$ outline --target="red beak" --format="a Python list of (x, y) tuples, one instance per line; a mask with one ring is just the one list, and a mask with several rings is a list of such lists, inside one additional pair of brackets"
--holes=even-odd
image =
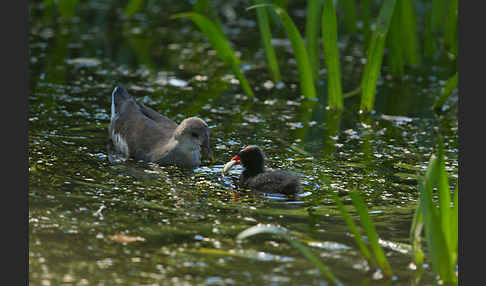
[(236, 164), (239, 165), (240, 163), (240, 157), (239, 159), (238, 155), (235, 156), (230, 160), (235, 161), (236, 161)]

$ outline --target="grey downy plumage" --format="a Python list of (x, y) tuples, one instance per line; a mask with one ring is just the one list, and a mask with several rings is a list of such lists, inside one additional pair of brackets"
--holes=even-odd
[(197, 117), (186, 118), (179, 124), (164, 116), (142, 103), (137, 103), (133, 97), (121, 86), (116, 86), (112, 93), (111, 116), (111, 121), (109, 127), (109, 134), (116, 151), (122, 154), (126, 157), (130, 157), (148, 162), (155, 162), (161, 165), (175, 165), (180, 167), (193, 169), (199, 166), (201, 162), (201, 151), (205, 151), (205, 154), (210, 155), (209, 132), (208, 125), (201, 119)]

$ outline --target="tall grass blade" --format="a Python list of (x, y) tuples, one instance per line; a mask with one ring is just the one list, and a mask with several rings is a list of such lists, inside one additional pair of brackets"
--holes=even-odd
[(289, 242), (292, 246), (298, 250), (311, 262), (329, 279), (331, 283), (335, 284), (339, 281), (335, 277), (321, 261), (304, 245), (290, 235), (287, 230), (283, 228), (278, 226), (268, 225), (258, 225), (251, 227), (238, 234), (237, 239), (242, 240), (248, 237), (263, 233), (268, 233), (277, 235), (283, 238)]
[(207, 15), (209, 12), (209, 0), (196, 0), (193, 6), (194, 13), (195, 12), (203, 15)]
[(287, 0), (271, 0), (272, 4), (280, 7), (284, 9), (287, 9)]
[(305, 27), (305, 35), (306, 41), (305, 41), (310, 64), (312, 68), (314, 79), (318, 79), (319, 65), (320, 60), (319, 53), (319, 30), (320, 28), (319, 21), (321, 10), (321, 0), (308, 0), (307, 3), (306, 24)]
[(286, 31), (291, 43), (293, 49), (297, 64), (299, 72), (299, 79), (300, 86), (304, 96), (311, 99), (316, 99), (316, 93), (312, 73), (312, 69), (310, 64), (309, 59), (303, 40), (300, 33), (292, 20), (285, 10), (279, 7), (274, 5), (269, 5), (262, 4), (258, 5), (254, 5), (246, 9), (253, 9), (258, 7), (267, 6), (271, 7), (276, 13), (281, 21), (282, 24)]
[(186, 13), (173, 14), (172, 19), (183, 18), (187, 18), (193, 21), (207, 38), (221, 60), (226, 63), (231, 65), (233, 72), (238, 79), (242, 88), (248, 96), (253, 97), (255, 96), (246, 78), (241, 71), (239, 66), (241, 61), (239, 59), (235, 54), (228, 41), (219, 28), (210, 20), (204, 16), (194, 12), (190, 12)]
[[(404, 60), (403, 58), (404, 50), (402, 47), (402, 27), (401, 12), (400, 5), (396, 5), (398, 6), (394, 9), (393, 15), (391, 21), (389, 34), (387, 38), (387, 45), (389, 48), (389, 52), (388, 57), (391, 68), (391, 74), (398, 76), (402, 76), (404, 73)], [(398, 2), (403, 2), (402, 0)]]
[(438, 33), (439, 33), (443, 31), (445, 17), (446, 7), (446, 3), (449, 1), (441, 0), (432, 0), (431, 15), (431, 24), (432, 32), (436, 37)]
[(447, 80), (446, 84), (439, 97), (436, 101), (435, 100), (434, 107), (435, 109), (439, 109), (446, 101), (455, 89), (457, 88), (458, 84), (458, 72), (456, 72), (452, 77)]
[(362, 33), (364, 38), (363, 39), (363, 45), (364, 47), (368, 47), (371, 36), (371, 0), (362, 0), (360, 8), (361, 12), (361, 17), (363, 25), (363, 29)]
[(239, 62), (235, 62), (235, 61), (231, 63), (231, 65), (233, 73), (237, 78), (244, 92), (249, 96), (253, 98), (255, 97), (255, 96), (251, 88), (247, 79), (241, 71)]
[(458, 211), (459, 207), (458, 202), (458, 184), (456, 184), (456, 187), (453, 200), (454, 205), (452, 209), (451, 216), (451, 232), (452, 234), (451, 239), (452, 237), (451, 243), (453, 250), (451, 262), (453, 266), (457, 263), (458, 241)]
[(421, 235), (424, 224), (422, 208), (420, 207), (421, 203), (419, 198), (417, 203), (417, 207), (415, 211), (410, 232), (410, 239), (412, 246), (412, 253), (414, 261), (418, 268), (423, 264), (424, 258), (424, 254), (421, 246), (421, 242), (422, 238)]
[(363, 239), (351, 217), (344, 207), (344, 206), (341, 201), (337, 195), (338, 194), (333, 194), (334, 198), (334, 200), (336, 203), (340, 212), (346, 223), (349, 229), (353, 235), (356, 243), (358, 246), (363, 256), (368, 262), (374, 266), (377, 266), (376, 261), (372, 257), (370, 252), (368, 248), (364, 242)]
[(407, 64), (415, 66), (421, 64), (420, 48), (418, 40), (417, 20), (415, 11), (414, 2), (411, 0), (402, 0), (397, 3), (400, 13), (401, 38), (400, 42), (403, 47), (404, 58)]
[(210, 1), (208, 0), (196, 0), (193, 6), (193, 12), (200, 14), (206, 17), (211, 20), (214, 25), (220, 30), (221, 34), (223, 34), (223, 26), (217, 14), (216, 10), (211, 8)]
[(425, 18), (424, 39), (424, 56), (429, 59), (434, 57), (436, 53), (437, 48), (437, 44), (435, 42), (435, 38), (432, 31), (432, 20), (430, 8), (426, 13)]
[(388, 277), (392, 277), (393, 273), (383, 250), (383, 249), (379, 243), (379, 239), (375, 228), (372, 219), (369, 217), (368, 210), (365, 203), (356, 190), (353, 190), (351, 194), (352, 201), (360, 217), (361, 224), (365, 230), (374, 256), (378, 265)]
[(329, 107), (337, 109), (343, 109), (343, 99), (341, 86), (339, 57), (336, 13), (333, 0), (325, 0), (323, 7), (321, 24), (322, 26), (322, 35), (324, 56), (327, 69), (328, 91), (328, 103)]
[(134, 15), (135, 13), (139, 11), (142, 6), (144, 2), (144, 0), (130, 0), (124, 9), (124, 14), (130, 17)]
[(436, 207), (433, 201), (433, 187), (438, 183), (440, 166), (437, 157), (433, 156), (430, 162), (423, 182), (419, 182), (420, 201), (425, 223), (425, 232), (428, 246), (430, 250), (430, 254), (432, 262), (432, 267), (433, 271), (440, 275), (441, 279), (445, 282), (450, 282), (454, 281), (453, 269), (447, 243), (445, 237), (439, 211)]
[[(355, 0), (340, 0), (338, 4), (342, 4), (342, 8), (344, 11), (344, 25), (345, 29), (348, 33), (353, 34), (357, 33), (357, 26), (358, 20), (357, 15), (357, 11), (356, 7)], [(328, 0), (324, 0), (325, 2)]]
[(396, 0), (383, 1), (377, 20), (376, 29), (373, 34), (371, 40), (367, 54), (367, 61), (364, 70), (361, 84), (362, 88), (362, 95), (360, 109), (366, 111), (370, 111), (373, 109), (375, 96), (376, 86), (377, 81), (380, 74), (381, 65), (383, 56), (386, 37), (390, 24), (393, 13)]
[(437, 181), (437, 185), (439, 201), (439, 207), (442, 229), (444, 233), (445, 240), (448, 246), (449, 252), (451, 253), (453, 252), (451, 243), (452, 239), (451, 224), (451, 192), (449, 186), (446, 169), (445, 170), (444, 153), (444, 149), (443, 140), (440, 138), (438, 154), (437, 163), (438, 171), (437, 169), (438, 176)]
[[(256, 8), (257, 20), (260, 32), (261, 38), (265, 53), (267, 61), (268, 66), (271, 73), (274, 82), (281, 82), (281, 78), (279, 68), (275, 51), (273, 46), (271, 42), (272, 35), (271, 34), (269, 20), (267, 12), (265, 7)], [(253, 0), (253, 4), (263, 4), (265, 0)]]

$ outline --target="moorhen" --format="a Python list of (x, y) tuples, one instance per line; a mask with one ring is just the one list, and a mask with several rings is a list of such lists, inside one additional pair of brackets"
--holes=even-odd
[(201, 162), (201, 149), (206, 152), (205, 156), (210, 154), (209, 135), (209, 130), (208, 126), (202, 119), (195, 117), (186, 118), (179, 125), (142, 103), (137, 103), (133, 97), (121, 86), (116, 86), (112, 93), (111, 116), (111, 121), (109, 127), (109, 134), (117, 152), (121, 153), (126, 157), (130, 157), (148, 162), (153, 162), (163, 165), (174, 165), (184, 168), (193, 169), (199, 166)]
[(299, 178), (293, 173), (281, 170), (273, 170), (265, 167), (265, 156), (262, 150), (258, 146), (250, 145), (244, 148), (228, 162), (224, 166), (222, 172), (223, 176), (235, 165), (241, 165), (245, 168), (240, 176), (240, 181), (239, 183), (241, 188), (248, 188), (254, 191), (269, 193), (280, 193), (288, 195), (294, 195), (303, 189), (302, 188)]

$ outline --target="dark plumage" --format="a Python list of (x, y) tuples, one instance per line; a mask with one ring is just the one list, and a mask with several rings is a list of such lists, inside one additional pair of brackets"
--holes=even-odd
[(209, 136), (209, 129), (207, 124), (201, 119), (196, 117), (192, 117), (185, 119), (178, 125), (173, 121), (141, 103), (137, 103), (131, 95), (121, 86), (116, 86), (112, 93), (111, 118), (109, 129), (109, 133), (116, 150), (125, 156), (148, 162), (154, 162), (164, 165), (175, 165), (180, 167), (193, 169), (200, 165), (201, 149), (207, 153), (205, 154), (210, 154)]
[(268, 193), (282, 193), (288, 195), (292, 195), (297, 193), (303, 189), (298, 178), (295, 174), (287, 171), (279, 170), (273, 170), (265, 167), (265, 156), (262, 150), (257, 146), (251, 145), (246, 147), (242, 150), (228, 162), (225, 165), (223, 169), (223, 176), (232, 166), (240, 164), (245, 168), (240, 176), (240, 187), (250, 189), (256, 191)]

